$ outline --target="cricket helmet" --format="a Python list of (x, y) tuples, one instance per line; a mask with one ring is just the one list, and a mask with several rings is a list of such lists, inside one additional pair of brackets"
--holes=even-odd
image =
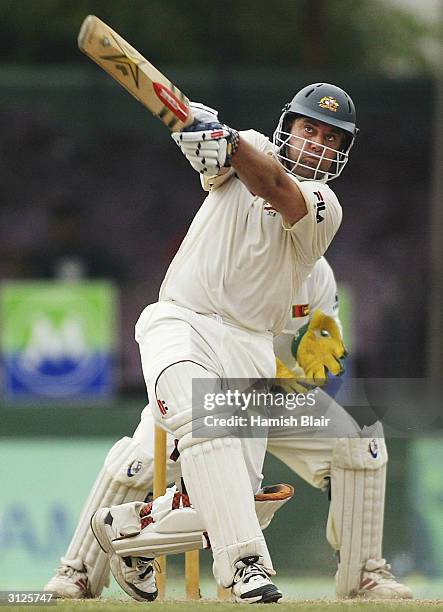
[[(290, 144), (291, 136), (290, 132), (294, 119), (299, 116), (311, 118), (333, 126), (343, 131), (344, 137), (340, 150), (336, 152), (336, 159), (328, 172), (322, 172), (319, 167), (324, 158), (324, 153), (329, 147), (325, 147), (323, 154), (318, 156), (319, 160), (313, 176), (310, 180), (318, 180), (324, 182), (331, 180), (340, 175), (348, 160), (349, 152), (359, 131), (356, 125), (356, 115), (354, 103), (348, 94), (342, 89), (334, 85), (326, 83), (315, 83), (302, 88), (283, 109), (272, 140), (277, 147), (276, 155), (287, 170), (302, 180), (307, 180), (305, 176), (297, 174), (297, 166), (303, 166), (299, 160), (302, 155), (304, 147), (309, 140), (297, 138), (306, 142), (297, 146)], [(292, 147), (301, 152), (296, 162), (288, 156), (288, 147)]]

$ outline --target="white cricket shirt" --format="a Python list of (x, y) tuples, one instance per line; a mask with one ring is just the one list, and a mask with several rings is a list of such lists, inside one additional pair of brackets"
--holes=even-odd
[[(173, 302), (200, 313), (216, 313), (229, 323), (258, 332), (271, 332), (277, 335), (283, 328), (294, 294), (301, 286), (316, 262), (326, 251), (341, 222), (342, 212), (337, 197), (327, 185), (312, 181), (299, 181), (290, 175), (297, 183), (305, 199), (308, 211), (304, 217), (291, 227), (285, 227), (281, 215), (262, 199), (251, 194), (242, 182), (234, 176), (209, 193), (196, 215), (178, 251), (170, 265), (160, 289), (159, 300)], [(262, 152), (269, 152), (273, 147), (268, 138), (250, 129), (240, 136)]]
[(296, 361), (291, 351), (292, 339), (299, 329), (308, 323), (315, 310), (320, 310), (325, 314), (335, 319), (342, 332), (342, 328), (339, 316), (339, 305), (336, 281), (331, 267), (325, 258), (321, 257), (315, 264), (305, 281), (294, 295), (291, 307), (284, 328), (279, 335), (274, 338), (274, 352), (290, 369), (296, 365)]

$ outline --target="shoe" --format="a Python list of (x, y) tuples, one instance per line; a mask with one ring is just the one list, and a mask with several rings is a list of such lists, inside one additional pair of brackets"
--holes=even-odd
[(356, 596), (368, 599), (413, 599), (413, 594), (409, 587), (398, 582), (390, 571), (391, 567), (387, 564), (385, 559), (368, 559), (363, 570), (360, 588)]
[(154, 564), (154, 559), (141, 557), (122, 557), (114, 553), (112, 546), (112, 540), (118, 536), (113, 527), (113, 518), (109, 508), (103, 508), (98, 510), (91, 518), (91, 528), (95, 537), (103, 551), (108, 554), (111, 571), (115, 579), (121, 588), (135, 600), (144, 602), (149, 601), (154, 601), (158, 595), (158, 590), (156, 584)]
[(88, 578), (86, 570), (77, 570), (70, 566), (62, 563), (57, 569), (56, 573), (43, 588), (43, 592), (52, 592), (56, 598), (83, 599), (91, 597), (88, 591)]
[(251, 556), (240, 560), (234, 565), (237, 569), (234, 578), (234, 582), (232, 588), (232, 592), (236, 602), (242, 603), (273, 603), (278, 601), (283, 595), (271, 581), (268, 574), (262, 565), (258, 563), (260, 557), (256, 556)]
[(121, 557), (113, 553), (110, 560), (110, 567), (116, 581), (123, 590), (135, 600), (145, 602), (147, 601), (152, 602), (158, 597), (158, 590), (156, 584), (154, 564), (154, 559), (150, 559), (141, 557)]

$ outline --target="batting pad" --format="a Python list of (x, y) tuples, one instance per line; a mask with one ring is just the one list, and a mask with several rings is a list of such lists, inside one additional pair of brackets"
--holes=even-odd
[(90, 518), (98, 508), (120, 504), (131, 501), (143, 501), (148, 491), (148, 471), (152, 482), (152, 462), (150, 457), (146, 455), (140, 444), (125, 436), (113, 445), (106, 458), (103, 467), (99, 473), (88, 497), (83, 507), (78, 524), (62, 562), (81, 571), (85, 566), (88, 574), (88, 589), (92, 597), (98, 597), (109, 580), (109, 564), (107, 556), (101, 549), (90, 528)]
[(109, 508), (112, 519), (112, 528), (114, 532), (112, 539), (112, 546), (115, 553), (123, 557), (128, 556), (157, 557), (166, 554), (177, 554), (192, 550), (209, 547), (209, 539), (204, 535), (205, 529), (199, 514), (189, 503), (185, 505), (180, 501), (184, 497), (175, 486), (167, 489), (165, 494), (147, 504), (131, 503)]
[(351, 597), (359, 591), (363, 567), (368, 559), (380, 559), (382, 555), (382, 541), (385, 495), (387, 454), (384, 438), (339, 438), (332, 453), (331, 476), (331, 502), (328, 520), (327, 533), (328, 540), (335, 550), (339, 551), (340, 560), (336, 578), (336, 591), (338, 597)]
[[(113, 519), (112, 527), (115, 531), (112, 543), (114, 552), (123, 557), (128, 556), (155, 557), (163, 555), (183, 553), (192, 550), (210, 547), (210, 540), (203, 523), (201, 515), (190, 505), (177, 504), (175, 500), (183, 498), (175, 485), (167, 489), (166, 493), (147, 505), (135, 502), (109, 508)], [(265, 487), (255, 496), (255, 508), (261, 529), (265, 529), (271, 521), (276, 511), (292, 498), (294, 491), (293, 487), (287, 484), (278, 484)], [(142, 516), (147, 525), (142, 525)]]
[(222, 438), (203, 442), (184, 449), (181, 455), (182, 473), (191, 502), (200, 515), (209, 535), (216, 569), (216, 578), (221, 586), (228, 587), (232, 585), (235, 571), (234, 563), (244, 557), (257, 555), (263, 558), (263, 565), (270, 574), (274, 574), (271, 559), (256, 514), (253, 493), (242, 451), (240, 440), (231, 438)]

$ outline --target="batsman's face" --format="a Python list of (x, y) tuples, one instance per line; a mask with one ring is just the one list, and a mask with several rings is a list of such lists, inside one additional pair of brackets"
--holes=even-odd
[(297, 174), (307, 179), (319, 179), (330, 169), (332, 164), (342, 155), (339, 152), (343, 145), (344, 135), (342, 131), (330, 125), (317, 120), (305, 117), (297, 117), (292, 126), (290, 132), (291, 135), (287, 144), (287, 157), (294, 162), (294, 168)]

